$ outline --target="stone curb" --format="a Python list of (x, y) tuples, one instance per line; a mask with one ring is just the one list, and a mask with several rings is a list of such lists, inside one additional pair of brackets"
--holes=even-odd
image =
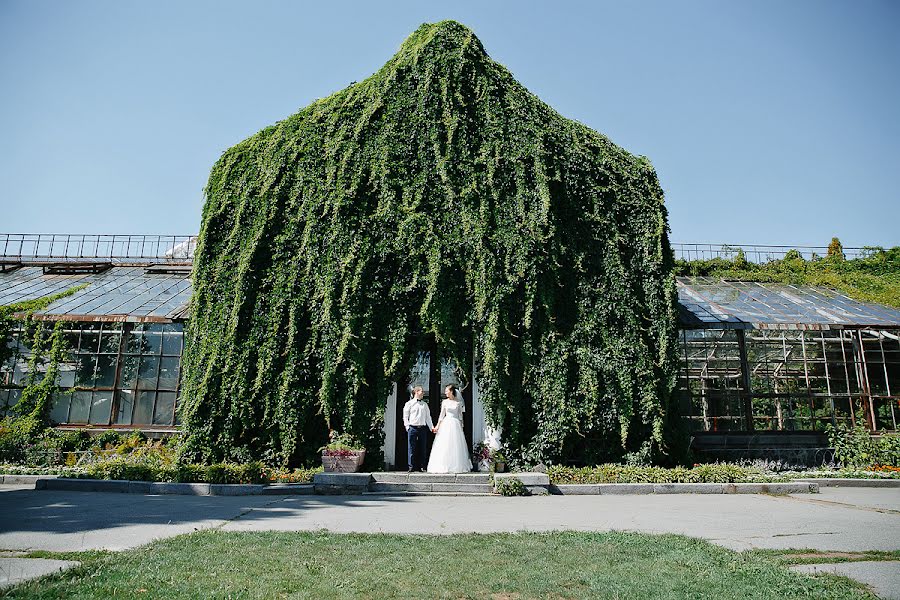
[(808, 478), (804, 479), (798, 479), (793, 481), (802, 482), (815, 483), (822, 487), (848, 487), (871, 488), (900, 488), (900, 479), (867, 479), (845, 478)]
[(56, 475), (18, 475), (7, 474), (3, 475), (0, 475), (0, 484), (11, 485), (32, 485), (39, 479), (53, 479), (59, 477)]
[(162, 495), (223, 496), (264, 495), (285, 495), (312, 494), (313, 488), (312, 484), (275, 484), (271, 485), (251, 484), (219, 484), (197, 483), (157, 482), (114, 480), (76, 479), (58, 478), (38, 478), (35, 482), (35, 489), (40, 490), (127, 493)]
[(562, 484), (550, 486), (550, 491), (555, 494), (568, 495), (634, 495), (657, 494), (758, 494), (762, 493), (775, 494), (806, 493), (818, 493), (819, 487), (815, 482), (788, 482), (786, 483), (741, 483), (729, 484), (707, 483), (683, 483), (661, 484), (639, 483), (607, 484)]

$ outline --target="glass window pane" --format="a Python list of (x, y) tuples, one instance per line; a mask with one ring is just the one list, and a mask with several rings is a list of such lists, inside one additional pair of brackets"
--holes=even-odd
[(141, 350), (142, 354), (157, 355), (161, 353), (162, 341), (162, 334), (157, 331), (146, 331), (145, 329), (143, 342)]
[(173, 414), (176, 394), (173, 392), (161, 392), (157, 394), (157, 399), (153, 421), (153, 425), (173, 425)]
[(18, 385), (24, 385), (24, 381), (26, 377), (27, 365), (27, 355), (19, 354), (15, 362), (12, 380), (13, 384)]
[(118, 412), (116, 420), (117, 424), (129, 425), (131, 422), (134, 404), (134, 392), (129, 390), (118, 390)]
[(92, 405), (90, 413), (90, 423), (95, 424), (108, 424), (111, 410), (112, 391), (99, 391), (93, 393)]
[(88, 391), (75, 391), (72, 395), (71, 405), (68, 423), (87, 423), (89, 415), (92, 397), (92, 392)]
[(138, 389), (155, 389), (157, 386), (157, 377), (159, 365), (159, 358), (154, 356), (142, 356), (138, 376)]
[(134, 326), (134, 327), (129, 335), (126, 347), (126, 353), (136, 354), (140, 353), (143, 345), (143, 326), (139, 324)]
[(124, 356), (123, 361), (122, 372), (120, 376), (119, 388), (132, 389), (135, 385), (140, 358), (137, 356)]
[(100, 353), (111, 353), (113, 354), (118, 353), (121, 335), (119, 331), (104, 331), (101, 338)]
[(138, 393), (137, 403), (134, 409), (132, 424), (137, 425), (150, 425), (153, 412), (153, 407), (155, 399), (155, 392), (143, 391)]
[(59, 393), (54, 394), (53, 403), (51, 409), (50, 418), (53, 423), (63, 423), (67, 422), (71, 395), (68, 393)]
[(73, 352), (77, 351), (79, 340), (79, 332), (69, 330), (64, 335), (66, 348)]
[(100, 335), (99, 331), (94, 329), (87, 329), (82, 331), (81, 338), (81, 344), (79, 350), (80, 352), (93, 354), (98, 352), (99, 347)]
[(76, 385), (88, 387), (93, 387), (94, 375), (96, 367), (96, 355), (75, 354), (76, 373), (75, 380)]
[(162, 353), (165, 355), (179, 356), (182, 351), (182, 341), (183, 335), (181, 329), (171, 324), (163, 333), (162, 338)]
[(97, 358), (97, 377), (95, 383), (96, 387), (112, 387), (115, 382), (115, 376), (117, 360), (117, 355), (99, 355)]
[(179, 368), (180, 359), (176, 357), (165, 357), (161, 359), (160, 366), (159, 380), (158, 389), (165, 390), (175, 390), (178, 382)]
[(74, 362), (63, 362), (59, 364), (59, 375), (57, 379), (59, 387), (68, 388), (74, 387), (75, 383), (75, 376), (76, 370)]
[(15, 407), (18, 402), (20, 398), (22, 393), (22, 389), (9, 389), (9, 396), (7, 402), (9, 408), (11, 409)]

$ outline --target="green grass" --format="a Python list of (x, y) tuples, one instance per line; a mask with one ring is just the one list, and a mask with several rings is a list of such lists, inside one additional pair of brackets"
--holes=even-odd
[(810, 564), (870, 561), (900, 561), (900, 551), (877, 551), (873, 550), (849, 552), (829, 552), (812, 549), (755, 549), (750, 554), (770, 559), (785, 565)]
[(85, 556), (83, 566), (9, 589), (4, 595), (25, 598), (283, 598), (580, 598), (873, 598), (860, 586), (845, 579), (829, 576), (809, 577), (791, 572), (774, 557), (752, 553), (736, 553), (699, 540), (673, 535), (655, 536), (631, 533), (590, 533), (574, 532), (421, 536), (279, 532), (227, 533), (206, 530), (161, 541), (137, 549), (95, 557)]

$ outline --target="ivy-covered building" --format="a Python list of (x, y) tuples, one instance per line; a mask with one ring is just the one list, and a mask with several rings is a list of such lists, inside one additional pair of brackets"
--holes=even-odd
[(348, 434), (365, 447), (369, 467), (403, 467), (401, 412), (411, 385), (423, 385), (436, 414), (445, 383), (458, 383), (469, 406), (464, 429), (472, 444), (501, 435), (505, 451), (518, 462), (674, 461), (683, 447), (681, 415), (696, 432), (820, 431), (825, 423), (859, 420), (874, 428), (896, 428), (898, 311), (820, 289), (675, 277), (678, 257), (671, 244), (663, 191), (652, 164), (541, 101), (489, 55), (473, 31), (458, 23), (447, 21), (419, 26), (379, 70), (228, 148), (210, 169), (198, 236), (62, 236), (58, 239), (6, 236), (0, 303), (27, 320), (3, 318), (10, 349), (4, 356), (3, 403), (27, 408), (31, 417), (70, 426), (136, 427), (161, 433), (182, 429), (181, 456), (203, 462), (258, 459), (281, 465), (311, 464), (332, 433)]
[[(4, 323), (6, 358), (0, 368), (0, 412), (12, 413), (32, 370), (47, 371), (49, 356), (33, 358), (34, 338), (40, 327), (46, 337), (58, 321), (65, 341), (50, 418), (56, 426), (94, 431), (140, 429), (152, 435), (167, 435), (179, 430), (178, 404), (185, 323), (189, 316), (194, 236), (30, 236), (0, 235), (0, 306), (22, 306), (75, 289), (73, 293), (32, 311), (25, 307)], [(821, 432), (828, 423), (863, 421), (873, 430), (896, 430), (900, 413), (900, 310), (855, 300), (825, 287), (732, 281), (705, 277), (678, 277), (679, 362), (677, 396), (679, 413), (693, 432)], [(478, 392), (477, 378), (471, 373), (461, 379), (455, 364), (442, 355), (433, 338), (423, 338), (417, 359), (408, 376), (394, 383), (383, 405), (384, 458), (386, 465), (401, 468), (405, 459), (401, 409), (412, 386), (423, 385), (433, 407), (438, 407), (440, 391), (446, 383), (460, 383), (470, 409), (466, 414), (465, 432), (473, 444), (490, 434)]]

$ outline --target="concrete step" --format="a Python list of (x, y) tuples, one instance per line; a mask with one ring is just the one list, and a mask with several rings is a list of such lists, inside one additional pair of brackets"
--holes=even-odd
[(374, 472), (371, 474), (374, 482), (379, 483), (437, 483), (448, 484), (452, 483), (461, 484), (489, 484), (489, 473), (472, 473), (446, 474), (391, 472)]
[(462, 495), (477, 494), (491, 494), (492, 486), (487, 483), (480, 483), (418, 482), (408, 482), (400, 483), (376, 481), (370, 484), (368, 493), (393, 494), (416, 493), (436, 493)]

